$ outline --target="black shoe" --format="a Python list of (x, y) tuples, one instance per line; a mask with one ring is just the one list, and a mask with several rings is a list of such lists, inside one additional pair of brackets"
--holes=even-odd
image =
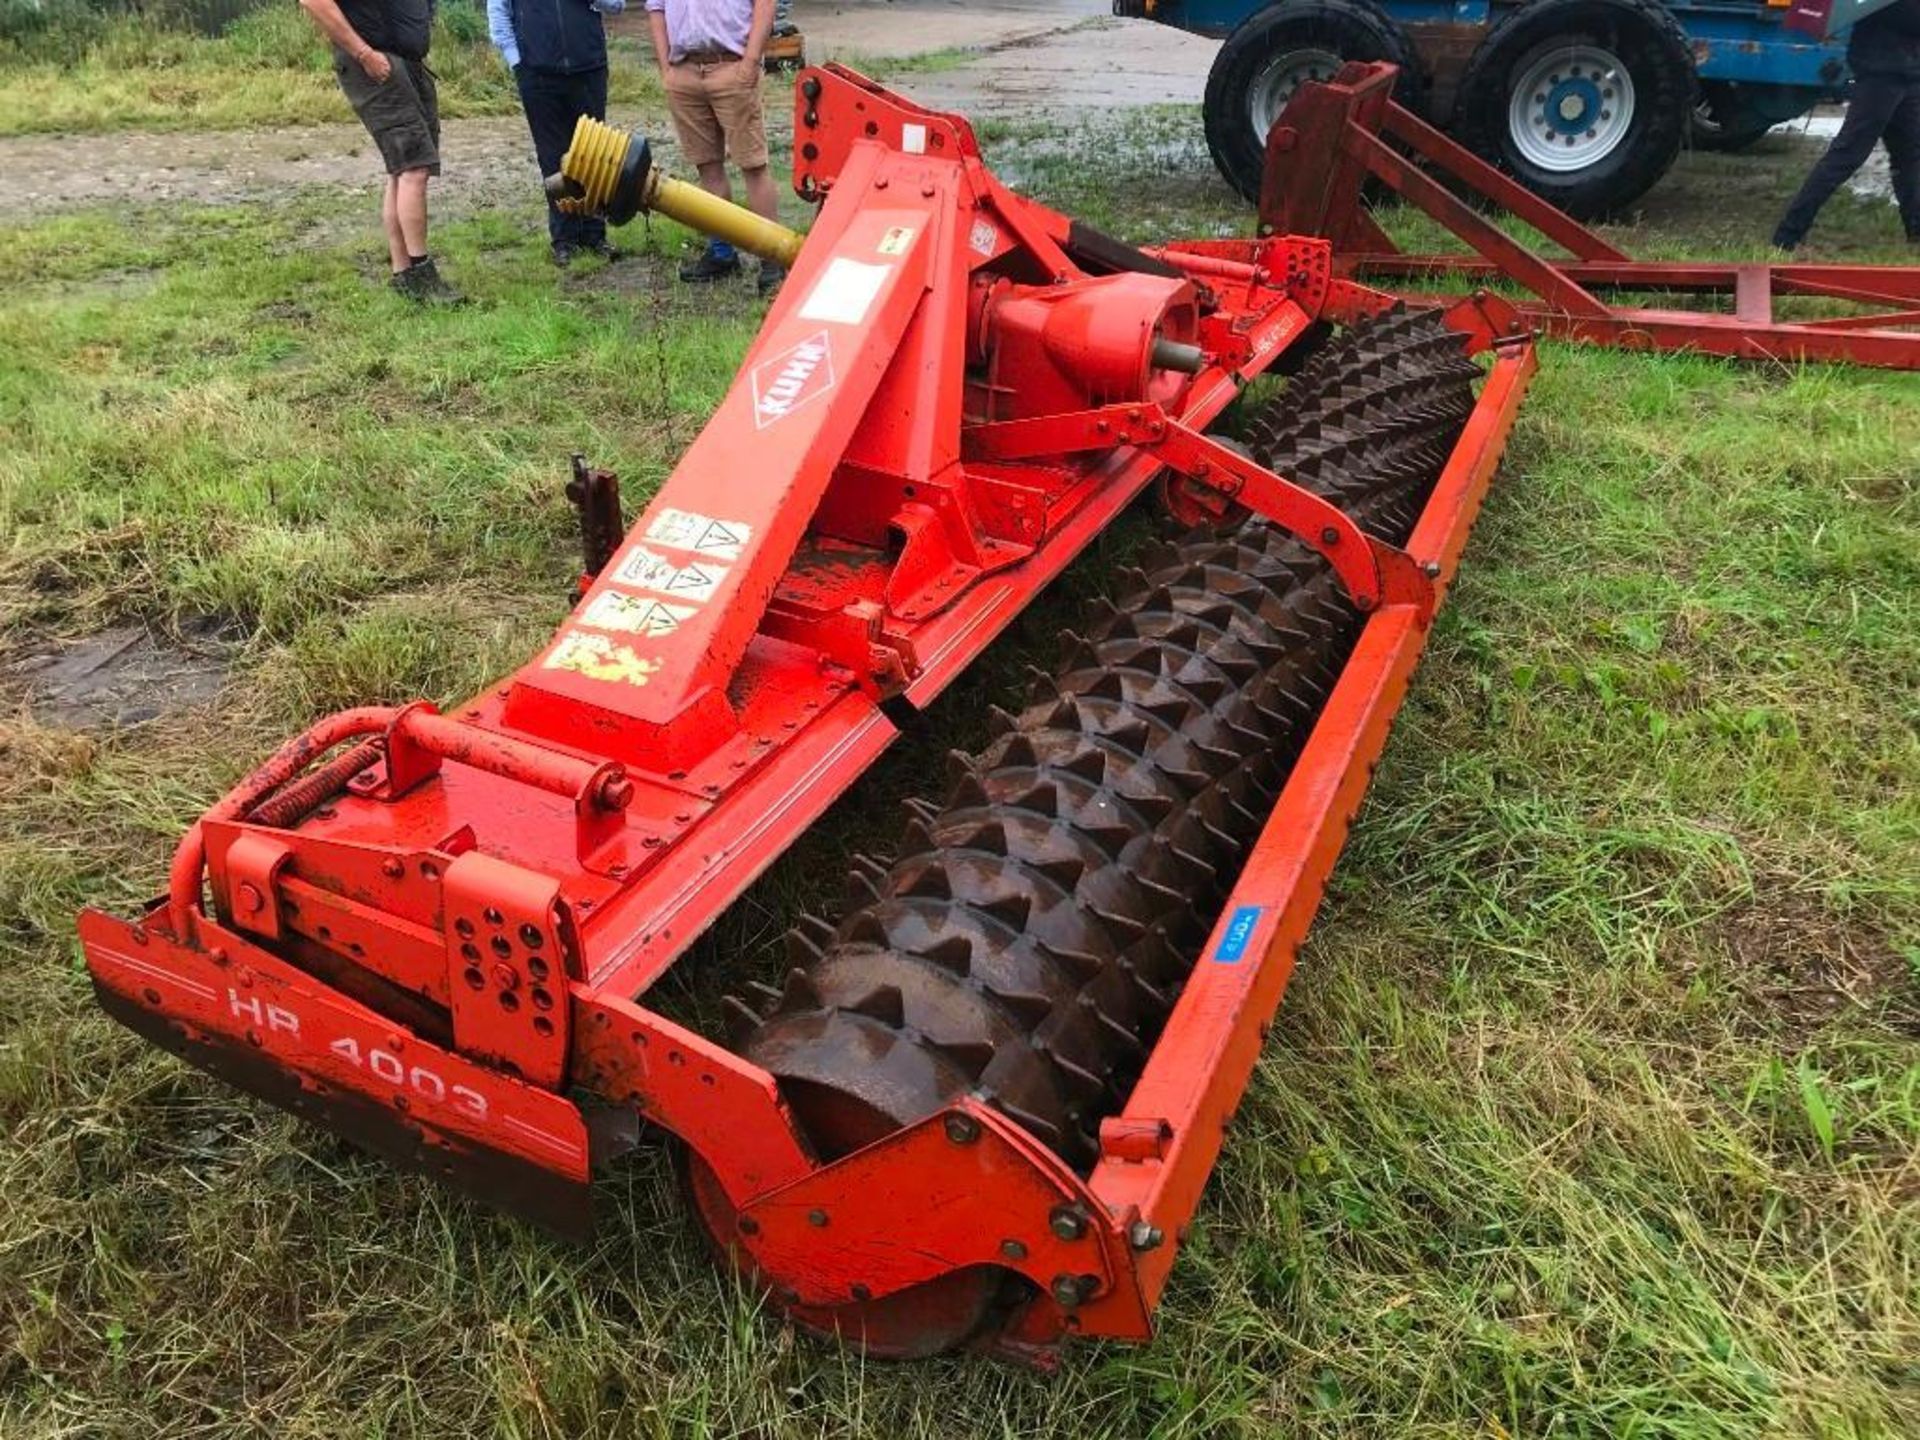
[(738, 274), (742, 268), (737, 253), (723, 259), (715, 255), (711, 249), (705, 249), (693, 260), (683, 263), (677, 272), (681, 281), (691, 283), (709, 283)]
[(580, 247), (597, 256), (610, 265), (626, 258), (626, 253), (604, 239)]
[(429, 257), (414, 262), (406, 269), (391, 276), (390, 285), (397, 293), (419, 304), (449, 306), (465, 304), (465, 297), (448, 285), (440, 275), (433, 260)]
[(570, 242), (561, 241), (553, 243), (551, 250), (552, 263), (557, 267), (564, 269), (570, 266), (576, 254), (576, 246)]
[(786, 278), (787, 272), (785, 267), (770, 261), (762, 261), (758, 273), (756, 284), (758, 294), (762, 297), (770, 297), (777, 292)]

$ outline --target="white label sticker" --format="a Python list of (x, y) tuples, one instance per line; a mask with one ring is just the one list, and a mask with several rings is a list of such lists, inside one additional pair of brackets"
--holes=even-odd
[(637, 545), (620, 564), (613, 577), (623, 583), (671, 597), (692, 604), (704, 603), (728, 572), (728, 566), (707, 562), (678, 565), (668, 558)]
[(752, 532), (749, 525), (667, 507), (650, 521), (645, 538), (656, 543), (697, 552), (704, 558), (719, 561), (734, 561), (740, 558), (742, 547), (749, 541)]
[(924, 124), (908, 123), (902, 125), (902, 149), (908, 154), (924, 154), (927, 146), (927, 128)]
[(595, 596), (581, 616), (582, 622), (600, 629), (658, 637), (672, 633), (683, 621), (696, 614), (696, 606), (675, 604), (641, 595), (629, 595), (615, 591), (604, 591)]
[(829, 392), (835, 383), (828, 332), (822, 331), (779, 352), (754, 366), (749, 376), (754, 406), (755, 428), (763, 429)]
[(799, 311), (800, 318), (856, 326), (863, 321), (872, 302), (894, 267), (890, 265), (868, 264), (836, 256), (816, 283)]
[(984, 218), (977, 218), (970, 229), (969, 241), (971, 249), (982, 256), (991, 256), (997, 248), (1000, 240), (1000, 235), (996, 227)]

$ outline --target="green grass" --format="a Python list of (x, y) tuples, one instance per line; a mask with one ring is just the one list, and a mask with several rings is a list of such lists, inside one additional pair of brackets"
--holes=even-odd
[[(78, 905), (131, 906), (156, 890), (179, 828), (242, 769), (315, 711), (371, 699), (458, 698), (527, 655), (561, 614), (574, 560), (558, 485), (575, 447), (646, 493), (709, 413), (756, 321), (746, 290), (690, 295), (666, 278), (678, 232), (660, 225), (635, 262), (555, 278), (532, 214), (484, 215), (436, 228), (436, 248), (475, 306), (416, 315), (382, 292), (360, 199), (319, 192), (273, 204), (88, 212), (0, 229), (0, 661), (125, 620), (166, 629), (217, 613), (243, 636), (223, 699), (120, 734), (55, 729), (0, 677), (0, 1260), (0, 1435), (783, 1435), (1890, 1437), (1909, 1434), (1920, 1377), (1920, 760), (1920, 376), (1737, 366), (1552, 347), (1174, 1279), (1151, 1347), (1077, 1346), (1050, 1382), (967, 1357), (890, 1370), (790, 1336), (712, 1269), (680, 1211), (666, 1154), (645, 1148), (602, 1184), (603, 1239), (570, 1250), (369, 1160), (142, 1045), (94, 1011), (71, 935)], [(665, 992), (696, 1015), (728, 984), (773, 966), (783, 920), (838, 899), (817, 877), (893, 840), (892, 809), (1071, 622), (1071, 602), (1043, 605), (689, 957)], [(1244, 224), (1172, 112), (1080, 137), (984, 126), (991, 162), (1117, 234), (1214, 233)], [(1723, 223), (1688, 211), (1681, 193), (1635, 240), (1680, 251)], [(1842, 204), (1834, 244), (1865, 244), (1892, 216)], [(1073, 594), (1102, 589), (1123, 533), (1069, 579)], [(1722, 173), (1699, 156), (1675, 185)]]
[[(240, 18), (215, 39), (132, 20), (114, 23), (72, 63), (22, 59), (0, 64), (0, 136), (49, 133), (100, 133), (121, 130), (224, 130), (352, 121), (332, 71), (331, 50), (314, 25), (290, 0), (278, 1)], [(518, 113), (519, 103), (511, 75), (487, 41), (484, 12), (472, 5), (443, 5), (430, 52), (444, 118)], [(658, 78), (651, 59), (633, 39), (612, 41), (611, 102), (619, 105), (659, 96)]]

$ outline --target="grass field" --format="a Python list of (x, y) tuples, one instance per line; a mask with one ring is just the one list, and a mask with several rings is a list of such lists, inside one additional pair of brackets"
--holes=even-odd
[[(1920, 376), (1737, 366), (1552, 348), (1174, 1281), (1152, 1347), (1078, 1347), (1052, 1381), (965, 1358), (891, 1370), (791, 1337), (711, 1267), (678, 1205), (666, 1152), (646, 1147), (602, 1184), (603, 1239), (572, 1250), (399, 1174), (146, 1048), (95, 1013), (71, 932), (80, 904), (129, 908), (155, 891), (178, 830), (245, 767), (318, 710), (376, 699), (457, 698), (524, 658), (560, 616), (574, 561), (558, 486), (572, 448), (613, 466), (642, 497), (704, 421), (757, 321), (749, 291), (689, 296), (666, 279), (677, 232), (660, 224), (624, 266), (554, 276), (532, 212), (470, 216), (439, 227), (437, 247), (477, 304), (418, 316), (383, 293), (362, 197), (317, 190), (241, 210), (178, 205), (0, 223), (0, 1113), (0, 1433), (9, 1436), (643, 1435), (1892, 1437), (1915, 1434), (1920, 1389)], [(697, 1016), (730, 984), (774, 968), (784, 920), (839, 898), (816, 878), (893, 841), (894, 806), (950, 745), (978, 743), (983, 711), (1072, 616), (1065, 600), (1036, 612), (683, 964), (664, 1001)], [(1126, 235), (1234, 230), (1246, 219), (1207, 170), (1192, 117), (1166, 113), (1076, 138), (989, 126), (989, 157), (1034, 190)], [(36, 706), (20, 660), (130, 621), (217, 651), (225, 692), (130, 730), (54, 724)], [(1690, 158), (1630, 239), (1673, 253), (1748, 245), (1790, 178), (1775, 157)], [(1892, 216), (1841, 200), (1822, 245), (1869, 256)], [(1080, 566), (1067, 589), (1098, 592), (1122, 534)]]

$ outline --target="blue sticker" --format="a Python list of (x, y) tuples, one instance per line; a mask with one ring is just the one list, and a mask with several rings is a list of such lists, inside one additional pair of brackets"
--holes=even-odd
[(1224, 938), (1216, 951), (1214, 958), (1219, 963), (1236, 963), (1243, 958), (1250, 940), (1263, 913), (1263, 907), (1255, 905), (1240, 906), (1233, 915)]

